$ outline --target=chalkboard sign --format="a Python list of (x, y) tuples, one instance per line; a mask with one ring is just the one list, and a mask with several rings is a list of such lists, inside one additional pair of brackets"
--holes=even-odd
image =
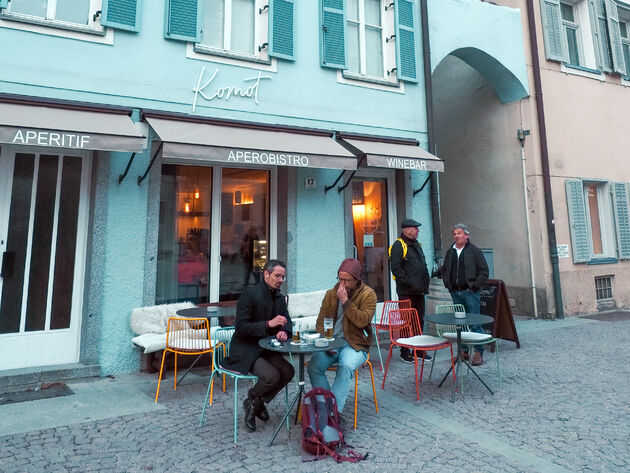
[(492, 332), (493, 337), (514, 341), (519, 349), (520, 344), (516, 330), (505, 284), (502, 280), (488, 279), (482, 286), (480, 293), (480, 313), (494, 317)]

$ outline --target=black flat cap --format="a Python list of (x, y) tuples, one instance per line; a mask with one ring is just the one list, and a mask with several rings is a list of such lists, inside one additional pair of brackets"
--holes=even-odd
[(401, 228), (416, 227), (422, 226), (420, 225), (422, 224), (412, 219), (404, 219), (401, 224)]

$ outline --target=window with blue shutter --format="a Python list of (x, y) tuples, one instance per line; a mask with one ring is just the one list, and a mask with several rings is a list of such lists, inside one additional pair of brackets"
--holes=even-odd
[(294, 60), (294, 0), (269, 0), (269, 55), (275, 57), (292, 60)]
[(572, 247), (573, 259), (573, 263), (583, 263), (588, 261), (590, 257), (589, 232), (587, 220), (583, 186), (582, 181), (578, 180), (567, 180), (565, 184), (566, 185), (567, 203), (569, 223)]
[(198, 23), (198, 19), (200, 15), (200, 4), (198, 0), (166, 0), (165, 29), (165, 37), (171, 39), (194, 42), (200, 41), (200, 33)]
[(630, 259), (630, 220), (628, 194), (628, 186), (624, 183), (612, 183), (612, 189), (613, 205), (616, 228), (618, 248), (618, 253), (619, 259)]
[(415, 23), (414, 19), (415, 3), (413, 0), (397, 0), (394, 2), (395, 10), (396, 50), (397, 64), (397, 77), (401, 80), (417, 82), (416, 48), (415, 39)]
[(346, 69), (347, 60), (346, 51), (346, 41), (344, 0), (320, 0), (320, 48), (321, 66), (339, 69)]
[(561, 21), (560, 0), (540, 0), (541, 4), (541, 12), (545, 50), (547, 59), (555, 61), (566, 61), (568, 57), (562, 38), (563, 30)]
[(102, 7), (101, 24), (105, 26), (132, 31), (138, 32), (140, 27), (140, 0), (103, 0)]
[(605, 6), (607, 17), (608, 35), (608, 39), (610, 43), (610, 48), (612, 63), (612, 70), (618, 73), (625, 74), (625, 67), (619, 21), (619, 16), (617, 6), (613, 0), (605, 0)]

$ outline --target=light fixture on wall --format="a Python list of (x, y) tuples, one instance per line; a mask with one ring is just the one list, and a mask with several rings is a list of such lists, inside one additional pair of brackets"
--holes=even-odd
[(184, 202), (184, 212), (186, 213), (190, 213), (191, 209), (190, 203), (190, 199), (188, 198), (186, 198)]
[(253, 196), (247, 196), (244, 192), (240, 191), (235, 191), (234, 196), (234, 204), (235, 206), (244, 205), (249, 205), (254, 203), (254, 201)]

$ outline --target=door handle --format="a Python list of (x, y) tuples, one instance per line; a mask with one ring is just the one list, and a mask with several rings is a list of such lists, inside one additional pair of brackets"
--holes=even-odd
[(2, 265), (0, 272), (0, 277), (6, 278), (12, 276), (14, 272), (15, 262), (15, 258), (16, 254), (12, 251), (3, 252)]

